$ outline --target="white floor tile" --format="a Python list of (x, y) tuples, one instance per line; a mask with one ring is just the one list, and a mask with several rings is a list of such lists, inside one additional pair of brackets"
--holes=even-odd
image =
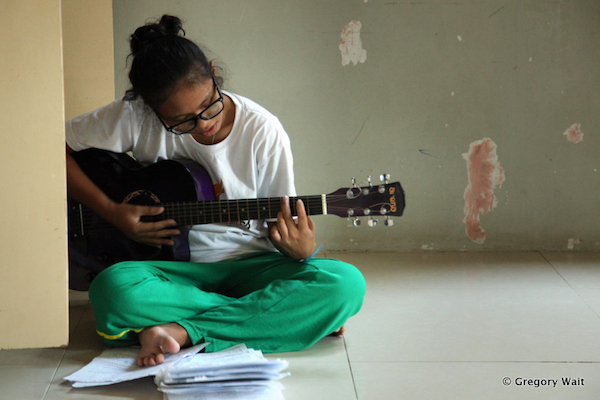
[(56, 367), (65, 353), (65, 349), (58, 348), (54, 349), (49, 349), (44, 348), (40, 349), (7, 350), (0, 350), (0, 368), (13, 368), (26, 367), (49, 368), (51, 369)]
[(409, 252), (407, 253), (327, 253), (328, 257), (348, 262), (356, 266), (363, 274), (367, 282), (367, 291), (378, 290), (395, 291), (405, 289), (463, 289), (496, 288), (563, 287), (567, 284), (539, 253), (530, 252), (516, 253), (459, 253)]
[(577, 293), (589, 306), (595, 313), (600, 319), (600, 289), (577, 289)]
[[(32, 365), (24, 366), (12, 366), (8, 367), (4, 366), (0, 367), (0, 400), (38, 400), (42, 399), (55, 374), (57, 364), (51, 367), (37, 367)], [(44, 361), (43, 356), (37, 356), (31, 360), (37, 360)]]
[(72, 388), (70, 385), (63, 383), (62, 379), (57, 377), (50, 388), (44, 400), (61, 400), (65, 399), (74, 400), (100, 400), (104, 399), (109, 400), (163, 400), (162, 393), (157, 390), (152, 378), (146, 378), (134, 381), (121, 383), (113, 385), (89, 388)]
[[(353, 363), (353, 369), (359, 400), (399, 399), (408, 400), (445, 400), (449, 399), (472, 400), (549, 400), (557, 400), (596, 399), (600, 390), (600, 364), (552, 363), (395, 363)], [(563, 379), (580, 384), (575, 386), (564, 386)]]
[(344, 339), (340, 337), (325, 337), (314, 345), (305, 350), (296, 352), (276, 353), (266, 354), (265, 356), (269, 359), (281, 358), (287, 360), (291, 363), (320, 363), (327, 364), (348, 362)]
[(600, 289), (600, 253), (583, 253), (563, 252), (561, 253), (543, 253), (543, 255), (565, 280), (570, 285), (575, 289)]
[(356, 396), (351, 374), (348, 363), (331, 363), (333, 364), (297, 362), (293, 359), (290, 363), (290, 368), (291, 376), (286, 377), (281, 381), (285, 388), (283, 393), (286, 400), (355, 400)]
[(351, 319), (347, 325), (346, 341), (351, 362), (360, 361), (600, 361), (600, 346), (596, 346), (600, 333), (600, 319), (580, 297), (569, 288), (520, 290), (494, 289), (445, 290), (435, 289), (385, 291), (375, 291), (367, 294), (363, 308), (359, 314)]

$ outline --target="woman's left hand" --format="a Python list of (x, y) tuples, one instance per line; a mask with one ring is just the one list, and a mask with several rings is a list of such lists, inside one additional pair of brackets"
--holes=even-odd
[(297, 200), (296, 204), (297, 214), (297, 219), (294, 218), (291, 211), (288, 196), (283, 196), (281, 203), (281, 210), (278, 214), (276, 223), (269, 226), (270, 234), (270, 239), (277, 249), (284, 254), (297, 260), (301, 260), (309, 257), (313, 254), (315, 246), (315, 229), (313, 221), (307, 214), (304, 204), (301, 200)]

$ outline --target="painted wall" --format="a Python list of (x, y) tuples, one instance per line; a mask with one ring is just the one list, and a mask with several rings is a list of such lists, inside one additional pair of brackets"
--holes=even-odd
[(115, 96), (114, 83), (114, 63), (113, 40), (112, 7), (112, 0), (62, 0), (65, 103), (65, 110), (66, 120), (97, 108), (113, 100)]
[(368, 176), (388, 172), (405, 187), (408, 208), (392, 227), (356, 228), (346, 219), (330, 216), (316, 217), (318, 240), (328, 250), (600, 250), (599, 142), (600, 122), (600, 3), (594, 0), (387, 1), (367, 0), (297, 1), (189, 0), (114, 0), (116, 96), (127, 90), (128, 36), (149, 18), (169, 13), (183, 17), (188, 37), (206, 44), (212, 56), (227, 69), (227, 89), (254, 99), (279, 117), (292, 139), (298, 190), (301, 194), (327, 193), (349, 185), (353, 175), (363, 184)]
[(68, 343), (67, 237), (64, 144), (64, 114), (61, 36), (61, 12), (59, 0), (21, 0), (0, 2), (0, 24), (2, 28), (0, 35), (0, 135), (2, 142), (0, 149), (0, 218), (2, 225), (0, 235), (0, 277), (0, 349), (34, 347), (62, 346)]

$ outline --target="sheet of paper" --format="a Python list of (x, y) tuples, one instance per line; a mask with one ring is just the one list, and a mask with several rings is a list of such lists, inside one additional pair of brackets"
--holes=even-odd
[(157, 366), (141, 367), (137, 366), (136, 361), (140, 348), (138, 347), (115, 348), (107, 349), (99, 356), (95, 358), (86, 366), (74, 373), (64, 378), (64, 379), (73, 383), (73, 387), (84, 387), (108, 385), (120, 382), (128, 381), (151, 376), (155, 376), (158, 372), (172, 364), (189, 356), (196, 354), (209, 344), (204, 343), (183, 350), (175, 354), (166, 355), (165, 362)]

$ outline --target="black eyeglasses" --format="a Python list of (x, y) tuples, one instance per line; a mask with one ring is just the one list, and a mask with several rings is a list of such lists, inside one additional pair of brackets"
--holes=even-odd
[(214, 118), (222, 112), (224, 108), (223, 96), (220, 90), (217, 81), (213, 75), (212, 78), (215, 87), (220, 97), (197, 115), (191, 118), (172, 126), (168, 127), (155, 109), (154, 111), (166, 130), (174, 134), (179, 135), (188, 133), (192, 131), (196, 128), (198, 119), (201, 119), (206, 121)]

